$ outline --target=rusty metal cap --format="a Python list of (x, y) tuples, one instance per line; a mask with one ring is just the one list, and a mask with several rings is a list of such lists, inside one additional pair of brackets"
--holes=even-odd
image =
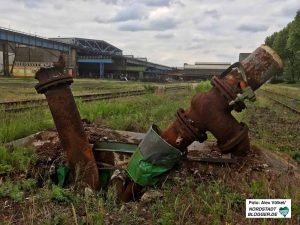
[(69, 85), (73, 82), (73, 78), (71, 76), (64, 74), (55, 67), (50, 67), (52, 68), (42, 68), (36, 73), (35, 77), (39, 82), (35, 87), (38, 93), (43, 93), (50, 89), (51, 88), (62, 85)]
[(260, 86), (266, 82), (277, 73), (278, 73), (282, 70), (283, 66), (282, 60), (281, 59), (277, 53), (272, 49), (266, 45), (262, 45), (259, 47), (245, 59), (241, 62), (242, 67), (244, 68), (247, 79), (247, 84), (251, 87), (253, 91), (257, 90)]

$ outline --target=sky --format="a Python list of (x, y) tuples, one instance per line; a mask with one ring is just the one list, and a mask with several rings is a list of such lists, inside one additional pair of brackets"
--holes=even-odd
[(139, 57), (147, 57), (149, 61), (170, 66), (183, 67), (183, 63), (206, 62), (236, 62), (240, 52), (252, 52), (260, 45), (264, 43), (265, 37), (281, 29), (288, 23), (292, 21), (300, 7), (300, 0), (160, 0), (0, 0), (0, 26), (47, 37), (77, 37), (104, 40), (123, 50), (123, 54)]

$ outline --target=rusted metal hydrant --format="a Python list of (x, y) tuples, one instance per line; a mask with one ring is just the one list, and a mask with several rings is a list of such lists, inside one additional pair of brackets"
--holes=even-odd
[(161, 134), (162, 138), (175, 147), (183, 151), (195, 140), (202, 142), (206, 139), (205, 131), (209, 131), (215, 136), (218, 142), (218, 146), (223, 153), (231, 152), (236, 155), (246, 155), (250, 147), (248, 135), (248, 129), (246, 125), (237, 121), (231, 114), (232, 109), (240, 112), (245, 108), (244, 99), (255, 101), (254, 91), (272, 77), (277, 71), (282, 69), (282, 62), (279, 56), (268, 46), (262, 45), (244, 60), (240, 63), (233, 64), (228, 70), (218, 77), (213, 77), (212, 82), (213, 88), (206, 93), (199, 93), (193, 97), (190, 108), (186, 110), (180, 109), (177, 112), (177, 119), (166, 131)]
[(65, 62), (63, 56), (60, 56), (59, 61), (54, 63), (54, 67), (48, 68), (42, 68), (37, 72), (35, 77), (39, 82), (35, 87), (38, 93), (44, 93), (48, 102), (60, 139), (63, 148), (66, 153), (71, 170), (71, 176), (74, 181), (82, 182), (88, 185), (92, 188), (95, 189), (99, 188), (99, 176), (97, 167), (92, 150), (92, 147), (89, 143), (85, 133), (75, 101), (70, 88), (70, 85), (73, 81), (72, 77), (65, 74), (64, 73)]
[[(263, 44), (244, 60), (240, 63), (235, 63), (220, 75), (213, 77), (211, 82), (213, 86), (211, 90), (205, 93), (201, 93), (197, 94), (192, 98), (191, 105), (187, 110), (181, 109), (177, 110), (177, 119), (163, 132), (149, 131), (139, 147), (138, 152), (134, 154), (129, 163), (127, 171), (132, 180), (127, 183), (119, 193), (119, 198), (124, 201), (129, 201), (141, 190), (142, 186), (155, 186), (160, 171), (162, 174), (169, 170), (179, 159), (179, 150), (184, 156), (188, 146), (195, 140), (202, 142), (207, 139), (206, 132), (209, 131), (216, 137), (218, 146), (222, 153), (231, 153), (238, 156), (245, 156), (250, 149), (247, 125), (240, 123), (231, 115), (231, 110), (242, 111), (245, 107), (244, 101), (247, 99), (253, 101), (256, 99), (254, 92), (277, 72), (282, 69), (282, 62), (280, 58), (272, 49)], [(158, 154), (158, 149), (168, 149), (164, 152), (172, 152), (171, 146), (175, 148), (172, 154), (161, 154), (160, 158)], [(152, 143), (152, 151), (150, 146), (145, 146), (144, 142)], [(160, 136), (153, 139), (153, 132)]]

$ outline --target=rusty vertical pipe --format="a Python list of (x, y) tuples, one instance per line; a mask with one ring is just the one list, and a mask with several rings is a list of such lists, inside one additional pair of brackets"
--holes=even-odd
[(71, 77), (63, 73), (64, 65), (64, 59), (61, 57), (59, 62), (54, 64), (54, 67), (50, 68), (42, 68), (37, 72), (35, 77), (39, 82), (35, 87), (38, 93), (44, 93), (46, 97), (56, 127), (64, 150), (66, 152), (71, 171), (72, 178), (76, 181), (79, 181), (85, 183), (95, 190), (99, 187), (99, 176), (97, 166), (92, 152), (92, 148), (87, 139), (74, 98), (69, 85), (74, 81)]

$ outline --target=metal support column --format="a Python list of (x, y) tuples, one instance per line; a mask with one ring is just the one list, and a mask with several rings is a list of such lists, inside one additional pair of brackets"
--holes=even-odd
[(143, 72), (140, 71), (139, 74), (139, 79), (140, 81), (143, 80), (144, 76), (143, 78)]
[(4, 76), (10, 76), (9, 65), (9, 60), (8, 47), (8, 43), (6, 42), (7, 43), (3, 43), (3, 68)]
[(76, 50), (72, 48), (71, 50), (71, 47), (68, 53), (68, 57), (67, 64), (68, 69), (72, 69), (72, 76), (76, 76), (77, 67), (77, 63), (76, 58), (77, 58), (77, 54)]
[(100, 66), (99, 71), (100, 80), (101, 79), (105, 78), (104, 77), (104, 63), (99, 63), (99, 68)]

